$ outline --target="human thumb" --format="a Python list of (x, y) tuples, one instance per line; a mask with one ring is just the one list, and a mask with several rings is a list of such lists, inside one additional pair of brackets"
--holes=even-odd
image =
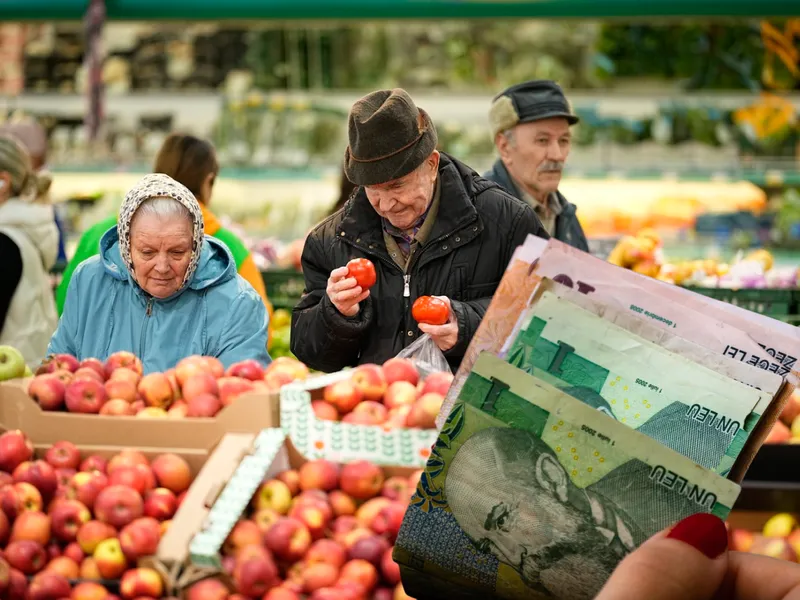
[(728, 534), (724, 523), (716, 516), (704, 512), (683, 519), (669, 530), (659, 533), (625, 558), (618, 566), (595, 600), (711, 600), (722, 583), (727, 569), (727, 554)]

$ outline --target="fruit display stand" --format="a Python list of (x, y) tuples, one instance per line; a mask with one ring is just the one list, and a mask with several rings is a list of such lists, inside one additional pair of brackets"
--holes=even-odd
[[(373, 561), (371, 568), (359, 556), (356, 546), (361, 538), (381, 538), (383, 562), (390, 562), (391, 548), (402, 518), (416, 471), (406, 467), (386, 466), (382, 468), (363, 460), (339, 467), (329, 458), (313, 460), (302, 453), (280, 429), (270, 429), (249, 437), (251, 446), (234, 467), (227, 470), (209, 468), (216, 456), (209, 458), (208, 466), (198, 476), (184, 504), (191, 508), (180, 528), (190, 520), (197, 526), (189, 545), (189, 560), (195, 570), (229, 585), (233, 579), (234, 589), (250, 598), (265, 594), (241, 589), (247, 579), (246, 558), (246, 545), (255, 544), (260, 549), (252, 554), (253, 562), (264, 566), (262, 544), (270, 548), (270, 565), (274, 556), (283, 574), (284, 581), (278, 585), (294, 593), (286, 598), (299, 598), (303, 592), (315, 599), (350, 598), (343, 591), (330, 589), (346, 581), (347, 561), (373, 571), (372, 587), (377, 585), (381, 560)], [(341, 553), (341, 562), (334, 573), (327, 572), (328, 582), (311, 582), (299, 570), (313, 570), (315, 564), (333, 558), (323, 554), (312, 558), (314, 543)], [(184, 546), (183, 532), (170, 541), (166, 535), (161, 546), (174, 543), (177, 549)], [(397, 573), (384, 580), (384, 585), (398, 586), (400, 569), (388, 566)], [(267, 522), (257, 523), (258, 517), (246, 518), (248, 506), (267, 517)], [(352, 526), (337, 537), (337, 519)], [(251, 575), (251, 581), (265, 577), (264, 569)], [(349, 467), (352, 474), (347, 488), (344, 472)], [(327, 508), (328, 518), (318, 512), (321, 503)], [(286, 536), (274, 530), (295, 527)], [(226, 467), (234, 455), (227, 451)], [(327, 592), (316, 591), (324, 587)]]
[(352, 371), (342, 371), (283, 386), (280, 392), (281, 427), (301, 454), (310, 458), (325, 458), (338, 462), (346, 462), (359, 459), (365, 459), (377, 464), (421, 468), (425, 465), (437, 436), (436, 429), (415, 429), (405, 428), (393, 429), (386, 425), (364, 425), (322, 420), (316, 417), (311, 402), (320, 399), (326, 386), (349, 379)]
[(227, 433), (252, 433), (277, 425), (277, 409), (271, 409), (271, 396), (263, 392), (244, 393), (214, 417), (170, 418), (144, 418), (129, 416), (111, 416), (92, 414), (84, 414), (42, 410), (26, 391), (31, 379), (0, 382), (0, 422), (8, 428), (35, 432), (38, 443), (53, 443), (62, 439), (68, 434), (69, 438), (90, 445), (104, 445), (110, 442), (120, 446), (157, 449), (167, 447), (177, 447), (196, 450), (201, 457)]

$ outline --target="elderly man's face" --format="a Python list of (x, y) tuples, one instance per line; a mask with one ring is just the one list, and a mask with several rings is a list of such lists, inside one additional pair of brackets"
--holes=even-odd
[(544, 196), (557, 190), (561, 179), (562, 171), (570, 150), (571, 142), (571, 135), (568, 121), (563, 118), (552, 118), (534, 122), (519, 124), (512, 131), (510, 136), (504, 133), (497, 134), (496, 143), (502, 159), (514, 179), (524, 186), (534, 196)]
[(192, 256), (192, 223), (188, 217), (178, 217), (165, 221), (154, 215), (146, 213), (134, 216), (131, 228), (131, 256), (136, 279), (141, 288), (154, 297), (160, 299), (169, 297), (180, 289)]
[(439, 151), (434, 151), (415, 171), (401, 178), (383, 184), (365, 187), (368, 200), (378, 214), (389, 221), (394, 227), (403, 230), (410, 230), (425, 212), (431, 202), (438, 171), (439, 159)]

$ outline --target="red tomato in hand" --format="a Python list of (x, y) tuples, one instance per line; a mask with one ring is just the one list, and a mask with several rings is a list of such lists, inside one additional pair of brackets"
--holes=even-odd
[(449, 316), (449, 309), (447, 303), (440, 299), (432, 296), (421, 296), (412, 304), (412, 316), (418, 323), (422, 323), (434, 325), (442, 325), (448, 322)]
[(363, 291), (372, 287), (376, 282), (377, 277), (375, 268), (373, 264), (370, 260), (364, 258), (352, 259), (347, 264), (348, 272), (348, 276), (356, 279), (357, 285), (361, 287)]

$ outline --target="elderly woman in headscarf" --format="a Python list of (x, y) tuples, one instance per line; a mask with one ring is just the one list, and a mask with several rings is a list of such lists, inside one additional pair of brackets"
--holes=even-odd
[(220, 242), (205, 234), (202, 213), (196, 197), (185, 187), (165, 174), (152, 174), (144, 177), (126, 196), (121, 207), (117, 226), (110, 228), (101, 239), (100, 254), (81, 263), (75, 271), (69, 285), (63, 314), (48, 350), (50, 354), (67, 353), (82, 359), (94, 357), (104, 360), (117, 351), (131, 351), (141, 359), (145, 373), (170, 369), (184, 357), (196, 354), (217, 357), (226, 367), (245, 359), (255, 359), (265, 365), (271, 361), (266, 351), (268, 318), (264, 303), (252, 287), (238, 274), (231, 252)]

